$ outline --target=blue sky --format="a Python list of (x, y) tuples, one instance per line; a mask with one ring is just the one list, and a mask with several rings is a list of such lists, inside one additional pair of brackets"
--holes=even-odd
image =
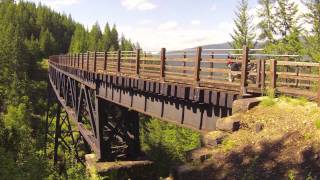
[[(77, 21), (83, 24), (89, 28), (97, 21), (103, 29), (106, 22), (117, 25), (118, 31), (135, 42), (139, 42), (144, 49), (153, 50), (159, 50), (162, 46), (171, 49), (180, 49), (202, 45), (230, 41), (230, 34), (233, 28), (233, 18), (235, 18), (234, 11), (238, 3), (238, 0), (29, 0), (37, 3), (41, 3), (49, 6), (55, 10), (69, 14)], [(253, 12), (257, 9), (257, 0), (249, 0), (250, 11)]]

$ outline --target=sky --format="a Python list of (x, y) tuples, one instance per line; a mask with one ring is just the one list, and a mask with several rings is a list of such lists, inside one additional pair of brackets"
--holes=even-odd
[[(123, 34), (134, 42), (139, 42), (142, 48), (149, 50), (158, 50), (163, 47), (172, 50), (188, 48), (209, 44), (213, 44), (227, 42), (231, 40), (230, 34), (233, 30), (233, 20), (235, 17), (235, 11), (238, 4), (238, 0), (28, 0), (36, 3), (40, 2), (59, 12), (69, 14), (77, 21), (84, 24), (89, 30), (94, 23), (98, 22), (102, 29), (102, 31), (107, 21), (110, 24), (116, 24), (119, 33)], [(249, 0), (249, 12), (254, 16), (257, 9), (257, 0)]]

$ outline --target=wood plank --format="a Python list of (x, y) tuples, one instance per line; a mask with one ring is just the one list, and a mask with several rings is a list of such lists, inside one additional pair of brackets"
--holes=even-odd
[(320, 67), (320, 63), (306, 62), (300, 62), (284, 61), (277, 61), (277, 65), (282, 66), (300, 66), (315, 67)]

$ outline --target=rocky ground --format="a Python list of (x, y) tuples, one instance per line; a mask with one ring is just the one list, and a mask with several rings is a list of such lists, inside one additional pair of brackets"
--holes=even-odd
[(191, 162), (187, 165), (181, 166), (176, 170), (179, 171), (178, 179), (320, 179), (320, 109), (316, 103), (309, 102), (303, 98), (295, 99), (284, 97), (273, 99), (267, 97), (256, 107), (244, 113), (238, 113), (229, 118), (235, 118), (240, 120), (240, 130), (233, 132), (213, 132), (212, 136), (221, 137), (221, 141), (214, 147), (208, 150), (211, 158), (201, 163), (196, 161)]

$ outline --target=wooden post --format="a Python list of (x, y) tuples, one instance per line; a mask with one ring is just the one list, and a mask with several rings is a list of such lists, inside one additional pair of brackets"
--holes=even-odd
[(198, 47), (196, 51), (196, 55), (194, 65), (194, 82), (195, 86), (199, 87), (197, 86), (199, 86), (200, 76), (201, 58), (202, 60), (201, 56), (202, 52), (202, 47)]
[(80, 65), (80, 54), (78, 52), (77, 57), (77, 66), (79, 69)]
[(104, 51), (104, 71), (108, 70), (107, 69), (107, 53), (108, 52)]
[(270, 59), (270, 75), (271, 79), (270, 77), (271, 83), (271, 87), (274, 91), (275, 93), (276, 87), (276, 78), (277, 80), (276, 73), (276, 60), (272, 59), (271, 61)]
[(261, 94), (264, 94), (265, 82), (265, 61), (263, 58), (261, 61)]
[(83, 71), (84, 67), (84, 53), (81, 53), (81, 68)]
[[(186, 52), (185, 51), (183, 56), (184, 60), (186, 59), (184, 58), (187, 58)], [(186, 62), (184, 61), (183, 62), (183, 67), (185, 68), (186, 66)], [(184, 68), (183, 72), (185, 75), (186, 71), (186, 70)]]
[(120, 73), (121, 69), (121, 50), (118, 50), (117, 53), (117, 72)]
[(247, 46), (243, 46), (242, 64), (241, 76), (240, 89), (240, 95), (244, 96), (247, 92), (247, 80), (248, 74), (247, 70), (248, 62), (248, 56), (249, 50)]
[[(318, 107), (320, 107), (320, 79), (319, 77), (318, 86), (318, 91), (317, 95)], [(318, 66), (318, 73), (320, 76), (320, 69)]]
[[(287, 61), (285, 62), (289, 61), (289, 56), (285, 56), (284, 59), (284, 61)], [(289, 72), (289, 66), (285, 66), (285, 72)], [(286, 78), (285, 77), (285, 82), (288, 83), (288, 79)], [(286, 55), (288, 55), (287, 51), (285, 54)]]
[(139, 49), (137, 49), (136, 52), (136, 74), (138, 77), (140, 73), (139, 69), (140, 71), (140, 54), (141, 50)]
[[(296, 66), (296, 76), (299, 77), (300, 69), (300, 67), (298, 66)], [(295, 85), (297, 88), (299, 84), (299, 80), (297, 79), (295, 79)]]
[(166, 53), (166, 49), (164, 48), (161, 49), (160, 60), (160, 77), (161, 81), (165, 81), (165, 67)]
[(261, 60), (257, 60), (257, 68), (256, 72), (257, 70), (256, 81), (256, 86), (259, 87), (260, 87), (261, 83), (260, 79), (261, 81)]
[(87, 52), (87, 70), (89, 73), (90, 68), (89, 70), (89, 66), (90, 54), (91, 53)]
[(94, 52), (94, 72), (98, 71), (97, 70), (97, 55), (95, 50)]
[[(210, 64), (210, 68), (213, 69), (214, 67), (214, 63), (212, 61)], [(214, 53), (213, 51), (211, 57), (213, 60), (215, 56), (214, 57)], [(213, 72), (210, 73), (211, 77), (212, 79), (213, 77)]]
[(72, 54), (72, 67), (75, 67), (75, 62), (76, 64), (75, 58), (75, 54)]

